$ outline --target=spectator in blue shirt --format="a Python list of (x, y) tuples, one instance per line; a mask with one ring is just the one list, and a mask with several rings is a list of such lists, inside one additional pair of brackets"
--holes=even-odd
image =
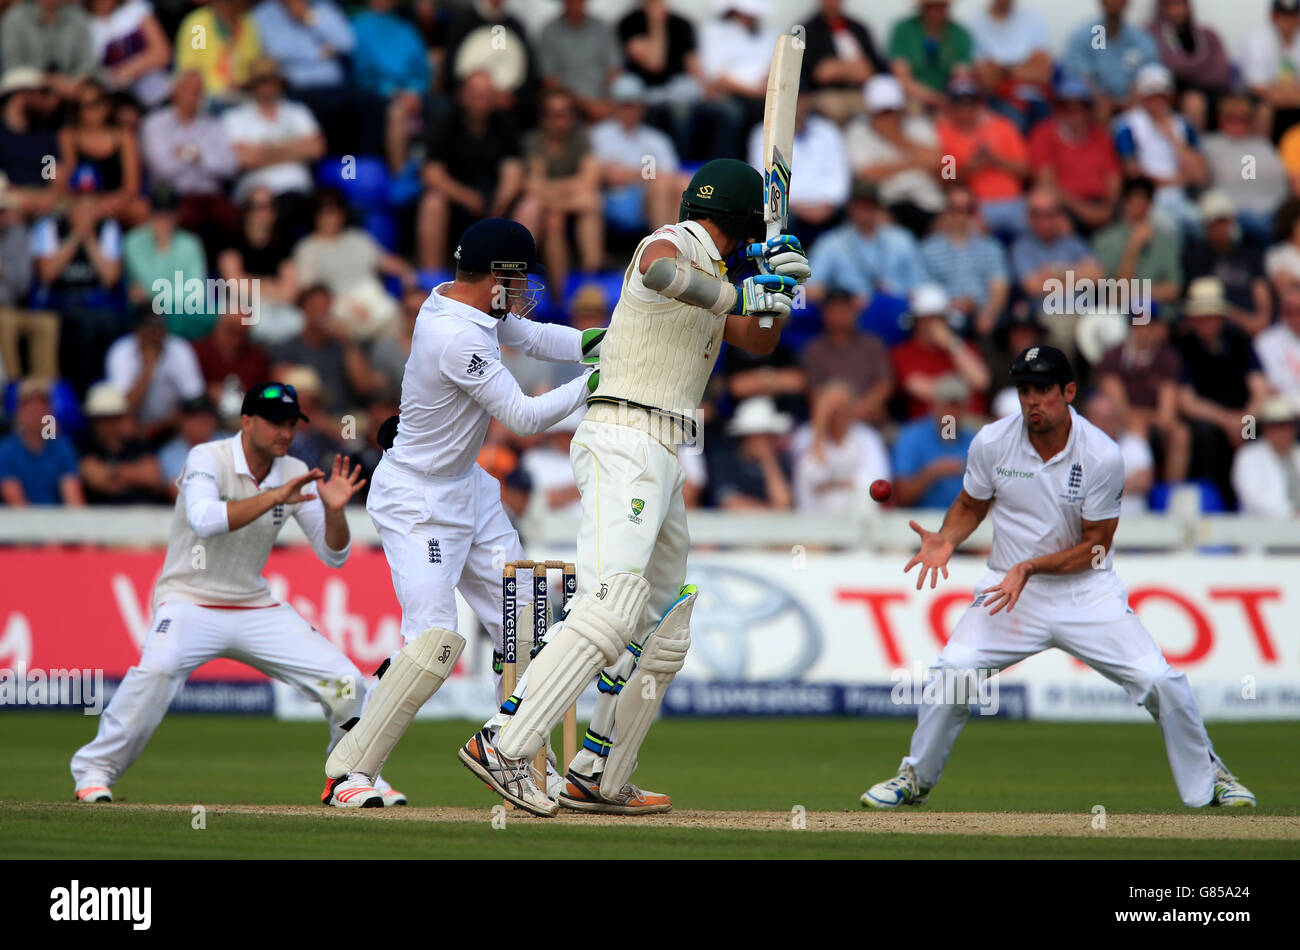
[(924, 271), (916, 242), (907, 230), (884, 220), (875, 185), (858, 179), (853, 184), (846, 223), (825, 233), (811, 248), (810, 259), (813, 275), (808, 286), (810, 297), (819, 301), (830, 287), (840, 288), (867, 300), (879, 292), (905, 299), (916, 286), (924, 281)]
[(354, 15), (352, 24), (357, 43), (352, 55), (352, 74), (357, 87), (387, 102), (386, 126), (388, 132), (385, 143), (390, 169), (396, 173), (405, 165), (411, 124), (423, 113), (423, 98), (430, 89), (429, 59), (422, 37), (413, 25), (395, 12), (396, 0), (368, 0), (367, 8)]
[(1102, 18), (1082, 24), (1068, 40), (1061, 63), (1063, 72), (1090, 85), (1096, 94), (1098, 104), (1104, 106), (1108, 115), (1128, 102), (1131, 87), (1138, 71), (1144, 65), (1160, 62), (1157, 44), (1148, 32), (1123, 20), (1129, 0), (1100, 0)]
[(6, 505), (15, 507), (31, 505), (56, 505), (83, 506), (85, 501), (78, 473), (78, 460), (69, 438), (58, 432), (51, 409), (49, 384), (42, 380), (31, 377), (21, 383), (18, 389), (14, 431), (0, 442), (0, 497)]
[[(1028, 196), (1029, 231), (1015, 242), (1011, 251), (1011, 266), (1018, 288), (1035, 313), (1042, 311), (1044, 300), (1048, 295), (1074, 283), (1081, 295), (1088, 282), (1105, 278), (1105, 272), (1087, 243), (1074, 233), (1071, 220), (1062, 208), (1056, 189), (1039, 185)], [(1070, 312), (1049, 314), (1046, 321), (1050, 331), (1051, 343), (1069, 354), (1074, 352), (1074, 336), (1077, 324), (1076, 310)]]
[(936, 381), (934, 413), (905, 424), (899, 430), (893, 449), (894, 488), (900, 506), (942, 509), (951, 506), (961, 490), (966, 457), (976, 430), (961, 423), (970, 394), (969, 386), (961, 376), (950, 373)]
[(964, 185), (953, 185), (948, 192), (948, 203), (933, 234), (920, 244), (920, 255), (929, 280), (941, 286), (949, 298), (951, 307), (962, 315), (964, 334), (984, 337), (991, 333), (1009, 298), (1009, 283), (1006, 255), (998, 241), (982, 232), (975, 224), (976, 207), (973, 193)]
[(375, 95), (349, 83), (344, 59), (356, 49), (356, 35), (351, 24), (339, 7), (329, 0), (262, 0), (252, 12), (265, 55), (276, 61), (293, 97), (310, 108), (325, 132), (331, 154), (373, 153), (383, 141), (383, 107)]

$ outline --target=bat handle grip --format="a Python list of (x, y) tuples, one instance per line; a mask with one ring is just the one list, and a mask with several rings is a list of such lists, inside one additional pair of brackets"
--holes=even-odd
[(758, 324), (761, 329), (770, 329), (774, 323), (774, 317), (771, 315), (763, 315), (758, 318)]

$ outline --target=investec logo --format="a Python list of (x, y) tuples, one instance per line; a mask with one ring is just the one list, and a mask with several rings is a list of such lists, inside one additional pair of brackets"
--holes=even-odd
[(75, 878), (68, 887), (56, 887), (51, 892), (50, 919), (56, 921), (130, 921), (134, 930), (148, 930), (151, 925), (151, 887), (82, 887)]
[(995, 470), (998, 475), (1005, 477), (1031, 479), (1035, 477), (1035, 473), (998, 466)]

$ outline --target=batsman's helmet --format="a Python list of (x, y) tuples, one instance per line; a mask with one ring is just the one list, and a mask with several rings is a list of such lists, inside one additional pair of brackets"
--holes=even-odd
[(684, 220), (700, 217), (707, 217), (715, 221), (725, 234), (739, 241), (744, 241), (762, 237), (764, 232), (763, 209), (764, 200), (762, 175), (750, 165), (735, 159), (723, 158), (709, 161), (695, 173), (682, 197), (680, 218)]

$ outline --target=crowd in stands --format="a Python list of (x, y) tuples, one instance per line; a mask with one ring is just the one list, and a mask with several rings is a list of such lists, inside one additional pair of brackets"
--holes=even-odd
[[(805, 47), (794, 151), (790, 228), (808, 247), (814, 272), (774, 353), (759, 357), (725, 347), (701, 409), (702, 442), (681, 452), (691, 506), (843, 513), (861, 507), (871, 480), (892, 477), (899, 505), (946, 507), (960, 488), (966, 448), (981, 422), (1019, 409), (1006, 372), (1022, 348), (1050, 342), (1072, 356), (1080, 382), (1076, 406), (1120, 443), (1128, 471), (1126, 510), (1162, 507), (1173, 484), (1196, 482), (1205, 506), (1290, 518), (1300, 504), (1300, 0), (1239, 0), (1231, 14), (1252, 21), (1242, 47), (1229, 50), (1195, 0), (1082, 0), (1077, 29), (1060, 45), (1024, 0), (980, 0), (955, 17), (949, 0), (922, 0), (895, 24), (857, 20), (841, 0), (817, 0), (800, 12), (766, 0), (715, 0), (705, 11), (642, 0), (608, 23), (574, 0), (534, 31), (502, 0), (375, 0), (344, 6), (332, 0), (0, 0), (0, 382), (4, 383), (0, 500), (6, 505), (167, 503), (188, 446), (236, 431), (243, 393), (269, 378), (293, 385), (311, 422), (300, 424), (291, 454), (324, 468), (337, 451), (375, 465), (377, 424), (396, 411), (415, 321), (430, 289), (451, 276), (456, 236), (482, 216), (516, 217), (536, 235), (551, 294), (534, 317), (588, 328), (608, 323), (630, 251), (651, 228), (674, 220), (690, 172), (713, 156), (760, 162), (767, 68), (778, 31), (796, 25)], [(509, 511), (576, 504), (566, 449), (579, 415), (526, 439), (493, 425), (480, 462), (501, 480)], [(506, 351), (503, 356), (525, 391), (540, 392), (578, 371)]]

